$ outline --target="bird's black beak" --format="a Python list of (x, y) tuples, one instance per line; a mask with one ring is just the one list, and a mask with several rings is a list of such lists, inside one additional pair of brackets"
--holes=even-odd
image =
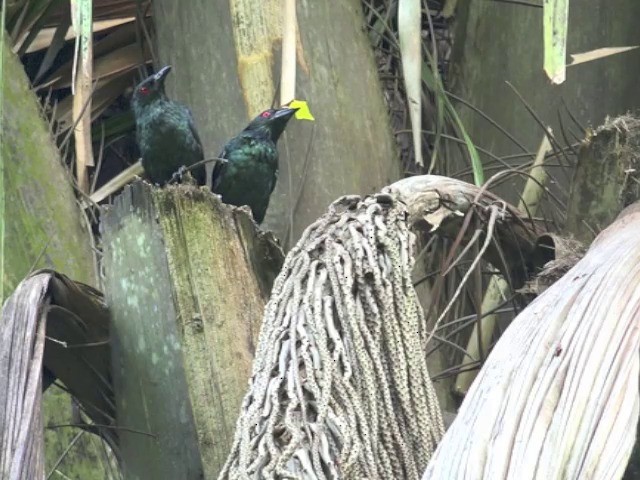
[(159, 70), (154, 76), (156, 81), (162, 83), (163, 83), (166, 77), (171, 70), (173, 68), (169, 65), (167, 65)]
[(278, 109), (274, 114), (272, 118), (273, 119), (282, 119), (286, 121), (288, 121), (295, 113), (300, 108), (292, 108), (286, 107), (284, 108)]

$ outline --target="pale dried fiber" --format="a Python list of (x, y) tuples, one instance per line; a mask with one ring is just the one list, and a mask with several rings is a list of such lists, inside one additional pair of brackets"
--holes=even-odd
[(37, 479), (44, 479), (44, 454), (42, 404), (42, 363), (45, 339), (44, 303), (49, 283), (49, 274), (33, 275), (28, 281), (21, 283), (3, 307), (0, 329), (0, 478), (8, 480)]
[(635, 440), (639, 403), (638, 389), (640, 333), (640, 214), (631, 209), (598, 237), (586, 255), (562, 278), (549, 288), (516, 318), (498, 342), (472, 386), (455, 420), (437, 449), (422, 479), (560, 480), (617, 479), (622, 476)]
[[(72, 281), (67, 277), (51, 270), (41, 270), (33, 273), (22, 281), (3, 306), (0, 324), (0, 479), (35, 480), (44, 478), (44, 431), (42, 411), (42, 393), (56, 378), (62, 382), (95, 425), (85, 425), (86, 429), (100, 435), (112, 446), (118, 445), (118, 430), (109, 427), (115, 424), (115, 408), (110, 370), (111, 355), (109, 343), (109, 315), (100, 292), (87, 285)], [(47, 381), (43, 383), (43, 365), (47, 373)]]
[(250, 386), (243, 403), (231, 452), (220, 478), (241, 479), (257, 478), (340, 479), (417, 479), (423, 471), (443, 431), (442, 417), (428, 372), (424, 347), (427, 332), (423, 315), (412, 285), (414, 236), (407, 227), (407, 210), (389, 194), (362, 199), (358, 197), (345, 197), (333, 203), (328, 213), (308, 228), (296, 246), (289, 252), (266, 308)]

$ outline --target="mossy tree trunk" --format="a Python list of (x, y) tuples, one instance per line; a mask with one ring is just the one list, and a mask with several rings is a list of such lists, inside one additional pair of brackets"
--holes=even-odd
[[(60, 158), (59, 152), (53, 140), (37, 99), (31, 90), (28, 79), (18, 58), (5, 46), (3, 89), (4, 106), (3, 113), (3, 136), (0, 140), (0, 158), (4, 171), (3, 185), (6, 207), (3, 219), (5, 232), (3, 294), (6, 299), (24, 277), (37, 268), (52, 268), (72, 278), (96, 286), (96, 280), (91, 235), (75, 198), (70, 177)], [(105, 473), (100, 466), (102, 442), (92, 435), (84, 435), (59, 465), (58, 470), (72, 478), (104, 478)], [(67, 394), (52, 386), (45, 394), (44, 401), (46, 424), (69, 424), (71, 416), (71, 400)], [(63, 428), (45, 431), (47, 473), (77, 433), (76, 429)]]
[[(291, 245), (307, 225), (320, 216), (331, 202), (341, 195), (371, 193), (399, 178), (400, 170), (393, 148), (393, 141), (370, 45), (364, 31), (360, 0), (347, 0), (338, 2), (296, 2), (299, 34), (298, 51), (297, 97), (308, 100), (316, 122), (291, 121), (280, 143), (280, 175), (265, 222), (286, 245)], [(176, 67), (167, 84), (171, 94), (188, 104), (193, 111), (208, 157), (216, 156), (226, 140), (244, 128), (249, 119), (272, 104), (279, 81), (280, 45), (282, 33), (282, 2), (278, 0), (253, 1), (241, 0), (222, 0), (181, 2), (158, 0), (153, 3), (160, 60)]]
[(231, 448), (236, 420), (249, 377), (262, 313), (274, 279), (282, 262), (282, 253), (271, 237), (258, 230), (246, 212), (225, 206), (212, 193), (187, 186), (156, 189), (141, 181), (125, 190), (105, 217), (102, 227), (104, 244), (105, 292), (113, 317), (114, 376), (118, 424), (129, 429), (119, 433), (126, 478), (174, 478), (186, 479), (216, 478)]
[(65, 273), (70, 277), (88, 284), (95, 284), (95, 272), (90, 233), (76, 200), (68, 171), (62, 163), (37, 99), (31, 90), (28, 79), (18, 58), (7, 48), (4, 53), (4, 135), (0, 144), (1, 154), (5, 175), (4, 184), (6, 203), (4, 222), (6, 234), (5, 248), (4, 297), (8, 296), (19, 282), (31, 271), (40, 268), (51, 268)]
[(623, 208), (640, 199), (640, 190), (636, 165), (640, 149), (640, 120), (629, 115), (625, 115), (609, 120), (586, 139), (579, 151), (577, 166), (571, 187), (567, 213), (566, 232), (588, 245), (600, 231), (612, 223)]

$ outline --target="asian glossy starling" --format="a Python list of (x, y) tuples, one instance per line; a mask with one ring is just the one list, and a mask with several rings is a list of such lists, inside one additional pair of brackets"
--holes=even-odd
[[(169, 100), (165, 93), (164, 81), (172, 66), (165, 66), (156, 73), (147, 78), (136, 87), (132, 99), (132, 106), (135, 117), (137, 139), (142, 159), (142, 163), (146, 177), (156, 184), (165, 184), (183, 166), (187, 167), (204, 159), (202, 144), (195, 128), (194, 121), (190, 111), (185, 105)], [(204, 185), (206, 181), (205, 165), (190, 172), (199, 185)]]
[(276, 183), (278, 171), (278, 153), (276, 144), (286, 125), (297, 109), (293, 108), (268, 109), (253, 119), (241, 133), (226, 143), (219, 157), (228, 160), (224, 163), (219, 162), (214, 168), (212, 178), (212, 190), (216, 193), (221, 195), (223, 202), (237, 206), (248, 205), (252, 211), (254, 219), (258, 224), (262, 223), (269, 203), (270, 197)]

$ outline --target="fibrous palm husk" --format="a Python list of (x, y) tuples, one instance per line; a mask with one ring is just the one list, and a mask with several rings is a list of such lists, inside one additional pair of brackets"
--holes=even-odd
[(571, 480), (620, 478), (625, 468), (635, 440), (639, 401), (638, 389), (640, 333), (640, 215), (637, 205), (624, 212), (618, 220), (599, 235), (585, 256), (557, 282), (546, 290), (515, 319), (494, 348), (464, 401), (456, 419), (440, 444), (422, 479), (518, 479)]

